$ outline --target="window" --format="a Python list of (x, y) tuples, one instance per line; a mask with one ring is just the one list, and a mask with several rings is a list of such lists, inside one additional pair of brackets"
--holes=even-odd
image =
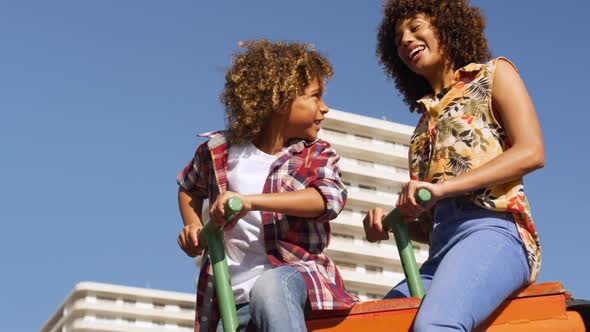
[(134, 300), (127, 299), (123, 299), (123, 304), (126, 306), (134, 306), (136, 305), (136, 301)]
[(107, 323), (114, 323), (116, 319), (113, 317), (106, 316), (102, 315), (97, 315), (96, 318), (97, 321), (99, 321)]
[(371, 161), (363, 160), (359, 159), (358, 162), (359, 165), (370, 167), (374, 167), (375, 165), (375, 163)]
[(382, 299), (383, 297), (383, 296), (378, 294), (372, 293), (367, 293), (367, 295), (366, 295), (368, 299), (373, 300), (378, 299)]
[(103, 296), (97, 296), (96, 299), (100, 302), (108, 302), (112, 303), (116, 302), (116, 299), (111, 297)]
[(333, 237), (345, 239), (354, 239), (354, 236), (346, 234), (336, 233), (333, 232), (332, 235)]
[(356, 270), (356, 264), (348, 262), (344, 262), (340, 261), (337, 262), (335, 261), (336, 266), (341, 269), (352, 270)]
[(347, 135), (347, 133), (346, 132), (334, 129), (329, 129), (328, 131), (340, 134)]
[(193, 305), (182, 305), (180, 306), (181, 310), (190, 311), (191, 311), (195, 310), (195, 306)]
[(372, 186), (363, 184), (359, 184), (359, 188), (367, 190), (376, 191), (376, 186)]
[(379, 266), (367, 265), (365, 265), (366, 272), (367, 271), (379, 273), (381, 273), (383, 272), (383, 268)]
[(355, 139), (359, 139), (359, 140), (372, 142), (373, 139), (370, 137), (364, 135), (356, 134), (354, 135)]

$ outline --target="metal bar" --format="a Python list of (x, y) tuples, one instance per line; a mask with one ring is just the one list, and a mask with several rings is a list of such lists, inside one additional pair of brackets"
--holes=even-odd
[[(412, 297), (423, 298), (425, 293), (424, 288), (417, 265), (412, 245), (410, 241), (406, 224), (400, 211), (396, 208), (388, 214), (382, 222), (384, 228), (394, 233), (395, 240), (399, 253), (407, 283)], [(431, 197), (431, 193), (425, 189), (420, 189), (416, 194), (416, 198), (420, 204), (426, 203)]]
[[(221, 318), (225, 332), (234, 332), (238, 327), (238, 322), (234, 295), (232, 290), (226, 257), (223, 242), (223, 232), (222, 228), (210, 221), (200, 232), (198, 236), (199, 246), (203, 248), (208, 245), (208, 251), (211, 261), (216, 292)], [(243, 206), (242, 201), (236, 197), (232, 197), (225, 203), (225, 216), (226, 222), (231, 221), (241, 210)]]

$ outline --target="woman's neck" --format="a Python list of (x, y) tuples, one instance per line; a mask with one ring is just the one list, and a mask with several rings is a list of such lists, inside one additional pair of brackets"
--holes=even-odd
[(439, 93), (445, 88), (452, 84), (454, 79), (455, 70), (454, 70), (453, 66), (447, 64), (443, 64), (441, 69), (434, 71), (424, 76), (429, 83), (435, 96)]

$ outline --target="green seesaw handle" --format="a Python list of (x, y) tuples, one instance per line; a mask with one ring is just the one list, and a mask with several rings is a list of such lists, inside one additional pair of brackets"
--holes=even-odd
[[(212, 222), (208, 222), (200, 232), (198, 236), (199, 247), (204, 248), (208, 245), (208, 250), (211, 261), (220, 314), (225, 332), (236, 331), (238, 324), (234, 295), (231, 286), (229, 272), (223, 242), (223, 230), (217, 225)], [(243, 202), (237, 197), (231, 197), (226, 203), (224, 207), (225, 217), (226, 221), (230, 221), (243, 209)]]
[[(395, 240), (408, 286), (412, 297), (423, 298), (425, 293), (423, 285), (417, 265), (412, 245), (410, 241), (406, 224), (400, 211), (396, 208), (388, 214), (382, 222), (383, 228), (394, 233)], [(417, 191), (415, 197), (419, 204), (423, 205), (431, 199), (431, 193), (426, 189), (422, 188)]]

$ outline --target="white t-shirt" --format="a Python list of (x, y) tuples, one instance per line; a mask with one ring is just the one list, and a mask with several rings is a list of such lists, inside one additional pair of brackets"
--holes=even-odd
[[(254, 283), (263, 271), (273, 268), (267, 259), (262, 230), (262, 211), (251, 211), (245, 216), (239, 220), (233, 228), (224, 232), (224, 245), (226, 253), (232, 287), (237, 304), (249, 302), (249, 293)], [(244, 195), (262, 193), (264, 185), (268, 176), (271, 164), (276, 160), (275, 156), (267, 154), (259, 150), (251, 143), (231, 145), (229, 149), (227, 167), (227, 190)]]

